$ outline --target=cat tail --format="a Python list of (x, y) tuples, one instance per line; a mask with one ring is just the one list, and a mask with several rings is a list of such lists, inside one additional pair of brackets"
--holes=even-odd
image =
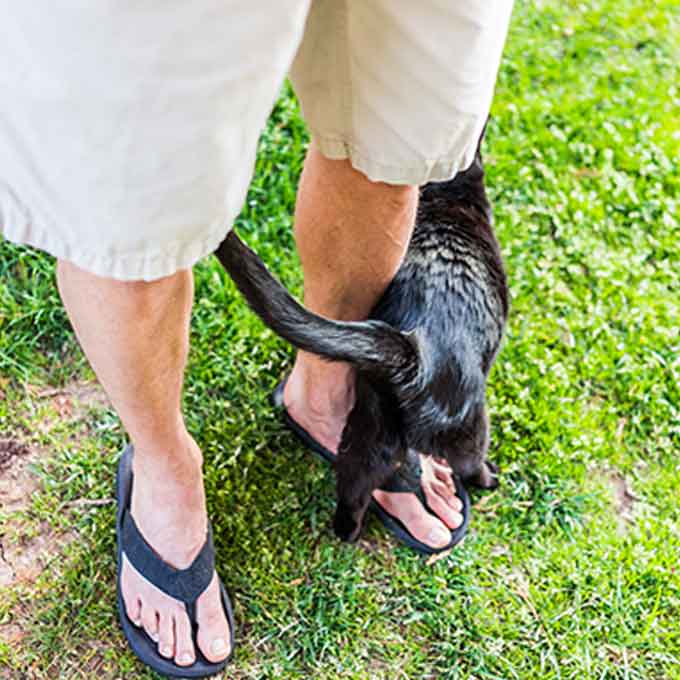
[(375, 320), (360, 322), (341, 322), (328, 319), (311, 312), (296, 301), (286, 289), (268, 270), (258, 255), (245, 244), (232, 230), (217, 248), (215, 254), (251, 308), (270, 329), (299, 349), (316, 354), (328, 360), (347, 362), (366, 371), (387, 377), (417, 364), (417, 348), (414, 340), (386, 323)]

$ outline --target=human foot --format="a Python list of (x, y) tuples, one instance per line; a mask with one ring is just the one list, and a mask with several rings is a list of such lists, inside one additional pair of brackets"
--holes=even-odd
[[(290, 417), (330, 452), (337, 452), (346, 419), (354, 401), (354, 379), (352, 370), (343, 364), (316, 363), (315, 359), (300, 353), (295, 366), (285, 385), (283, 403)], [(401, 521), (415, 539), (434, 549), (443, 548), (451, 543), (451, 532), (463, 524), (463, 503), (456, 494), (452, 470), (444, 461), (420, 455), (422, 472), (420, 482), (429, 507), (437, 516), (428, 511), (414, 493), (375, 490), (372, 497), (387, 512)]]
[[(136, 449), (133, 461), (134, 477), (131, 504), (131, 514), (143, 536), (165, 562), (178, 569), (187, 568), (198, 554), (206, 540), (207, 526), (206, 511), (201, 470), (201, 454), (195, 442), (187, 434), (173, 452), (154, 452)], [(143, 629), (157, 643), (159, 654), (181, 666), (191, 666), (197, 658), (192, 638), (192, 627), (184, 605), (144, 579), (123, 554), (121, 576), (121, 589), (128, 618)], [(218, 577), (214, 572), (210, 584), (196, 600), (197, 642), (201, 652), (208, 661), (215, 663), (223, 660), (229, 655), (232, 641), (222, 602)]]

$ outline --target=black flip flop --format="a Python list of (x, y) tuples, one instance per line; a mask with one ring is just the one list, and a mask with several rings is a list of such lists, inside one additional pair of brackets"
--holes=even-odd
[[(172, 678), (205, 678), (221, 672), (229, 660), (234, 647), (234, 623), (231, 601), (220, 579), (220, 587), (222, 602), (230, 630), (232, 650), (228, 658), (221, 662), (213, 663), (206, 659), (198, 647), (196, 640), (196, 601), (212, 580), (215, 553), (212, 538), (212, 531), (209, 526), (206, 542), (196, 558), (188, 568), (180, 570), (174, 568), (163, 561), (143, 537), (130, 513), (130, 502), (133, 479), (132, 464), (133, 448), (130, 444), (122, 454), (119, 462), (117, 476), (117, 495), (118, 509), (116, 526), (118, 546), (118, 604), (120, 624), (132, 650), (141, 661), (157, 673)], [(127, 615), (121, 590), (122, 557), (123, 553), (139, 573), (148, 581), (173, 598), (184, 604), (192, 625), (196, 659), (191, 666), (182, 667), (160, 655), (154, 642), (143, 629), (134, 625)]]
[[(415, 538), (398, 518), (390, 514), (376, 501), (372, 498), (369, 508), (389, 531), (401, 542), (418, 552), (427, 555), (438, 554), (449, 550), (461, 541), (467, 533), (470, 516), (470, 498), (460, 479), (454, 475), (456, 494), (463, 504), (462, 512), (463, 520), (461, 525), (451, 532), (451, 542), (442, 548), (433, 548)], [(420, 458), (417, 453), (410, 451), (407, 459), (381, 489), (388, 492), (414, 493), (429, 513), (437, 517), (435, 512), (429, 507), (420, 482), (421, 474)], [(327, 463), (334, 464), (336, 455), (321, 444), (291, 417), (284, 405), (283, 394), (287, 378), (281, 381), (272, 394), (271, 402), (281, 413), (285, 424), (301, 441), (309, 449)]]

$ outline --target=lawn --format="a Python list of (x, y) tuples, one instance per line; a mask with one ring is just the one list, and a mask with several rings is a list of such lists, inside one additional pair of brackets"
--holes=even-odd
[[(356, 547), (338, 543), (330, 527), (334, 491), (332, 475), (292, 438), (267, 402), (270, 391), (291, 362), (293, 351), (255, 319), (213, 259), (199, 263), (185, 404), (189, 426), (205, 451), (208, 501), (215, 528), (219, 571), (234, 598), (239, 647), (226, 679), (527, 679), (670, 680), (680, 678), (680, 481), (678, 211), (680, 8), (673, 0), (517, 1), (486, 142), (487, 178), (511, 285), (512, 309), (508, 333), (488, 388), (493, 427), (492, 457), (502, 468), (502, 486), (493, 493), (475, 493), (472, 527), (464, 545), (433, 564), (396, 545), (373, 519)], [(51, 257), (0, 242), (0, 678), (19, 680), (153, 678), (127, 650), (116, 620), (112, 487), (116, 460), (125, 436), (78, 348), (56, 292)], [(293, 291), (300, 293), (301, 276), (291, 234), (292, 210), (307, 137), (294, 97), (285, 88), (262, 136), (255, 177), (237, 228)]]

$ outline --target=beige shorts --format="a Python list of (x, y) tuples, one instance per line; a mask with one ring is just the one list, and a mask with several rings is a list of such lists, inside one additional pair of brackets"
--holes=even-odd
[(477, 139), (488, 114), (513, 0), (314, 0), (274, 0), (257, 2), (238, 0), (29, 0), (0, 0), (0, 230), (8, 240), (36, 246), (94, 273), (123, 280), (152, 280), (189, 267), (213, 250), (224, 237), (241, 208), (253, 170), (257, 141), (285, 76), (289, 71), (311, 133), (322, 152), (332, 159), (346, 159), (373, 180), (405, 185), (447, 179), (471, 162)]

